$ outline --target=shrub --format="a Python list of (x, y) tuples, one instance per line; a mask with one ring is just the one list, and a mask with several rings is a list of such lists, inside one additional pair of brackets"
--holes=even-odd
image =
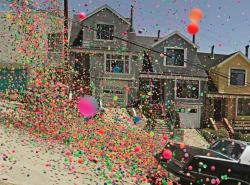
[(235, 135), (235, 139), (244, 141), (249, 142), (250, 142), (250, 134), (244, 134), (240, 132), (236, 132)]
[(201, 135), (210, 143), (217, 139), (222, 138), (228, 138), (229, 136), (229, 135), (226, 129), (223, 128), (216, 131), (212, 129), (206, 128), (207, 129), (202, 129), (201, 131)]

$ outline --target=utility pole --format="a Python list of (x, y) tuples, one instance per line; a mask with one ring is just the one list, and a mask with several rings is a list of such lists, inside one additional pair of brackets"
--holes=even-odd
[(66, 76), (64, 76), (64, 80), (67, 82), (65, 82), (66, 84), (64, 85), (69, 85), (71, 76), (70, 71), (71, 65), (70, 67), (69, 58), (69, 53), (68, 49), (69, 51), (68, 43), (69, 45), (68, 40), (68, 19), (69, 21), (68, 16), (69, 18), (68, 13), (68, 0), (64, 0), (64, 65), (65, 63), (64, 68), (65, 69), (64, 72)]

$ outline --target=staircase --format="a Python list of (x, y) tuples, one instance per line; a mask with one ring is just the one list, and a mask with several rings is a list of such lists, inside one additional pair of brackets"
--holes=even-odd
[(216, 129), (216, 131), (223, 128), (227, 130), (231, 138), (233, 138), (235, 133), (235, 132), (232, 126), (228, 120), (227, 118), (223, 118), (223, 121), (216, 121), (212, 118), (209, 118), (209, 120), (215, 131)]
[(154, 129), (154, 132), (159, 135), (169, 135), (170, 131), (168, 127), (165, 123), (164, 120), (158, 119), (156, 119), (157, 123)]
[(216, 127), (219, 129), (225, 128), (224, 123), (220, 121), (216, 121), (218, 122), (215, 122)]

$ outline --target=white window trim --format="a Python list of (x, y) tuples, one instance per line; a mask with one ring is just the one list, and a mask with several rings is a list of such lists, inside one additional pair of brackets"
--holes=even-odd
[[(228, 81), (228, 86), (235, 87), (240, 87), (247, 86), (247, 70), (244, 68), (234, 67), (230, 67), (228, 73), (229, 78)], [(239, 70), (244, 70), (245, 72), (245, 85), (231, 85), (231, 71), (232, 69)]]
[(247, 114), (246, 116), (238, 115), (238, 100), (241, 99), (250, 99), (250, 98), (244, 98), (237, 96), (236, 99), (236, 104), (235, 108), (236, 106), (236, 111), (235, 112), (236, 118), (237, 118), (241, 117), (239, 118), (246, 117), (250, 117), (250, 115), (248, 116)]
[(164, 53), (166, 54), (167, 53), (167, 49), (179, 49), (180, 51), (180, 49), (184, 51), (184, 66), (167, 65), (166, 62), (166, 58), (167, 58), (165, 54), (164, 57), (163, 65), (167, 67), (183, 68), (185, 68), (187, 67), (187, 62), (186, 64), (187, 60), (187, 48), (175, 47), (164, 47)]
[(202, 81), (198, 80), (185, 80), (186, 81), (198, 81), (199, 83), (198, 88), (199, 86), (198, 97), (197, 99), (195, 98), (181, 98), (177, 97), (177, 80), (183, 80), (185, 79), (175, 79), (175, 85), (174, 89), (175, 93), (174, 92), (174, 97), (176, 100), (200, 100), (200, 95), (201, 87), (201, 83), (200, 82)]
[[(113, 40), (99, 39), (97, 39), (97, 31), (94, 31), (94, 41), (102, 41), (111, 42), (115, 42), (115, 41), (114, 37)], [(95, 23), (97, 24), (95, 25), (101, 24), (114, 26), (113, 34), (114, 32), (115, 34), (116, 29), (115, 24), (104, 22), (99, 21)]]
[[(106, 52), (104, 54), (104, 74), (108, 74), (121, 75), (130, 75), (131, 71), (131, 62), (132, 56), (130, 55), (122, 54), (118, 54)], [(114, 55), (115, 55), (129, 56), (129, 62), (128, 60), (129, 64), (129, 72), (127, 73), (118, 73), (108, 72), (107, 73), (106, 68), (107, 54)], [(125, 67), (124, 65), (124, 69), (125, 71)]]

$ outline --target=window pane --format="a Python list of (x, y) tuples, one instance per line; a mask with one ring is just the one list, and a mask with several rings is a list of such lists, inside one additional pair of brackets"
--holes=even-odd
[(101, 24), (97, 24), (97, 34), (96, 38), (98, 39), (109, 40), (113, 40), (113, 34), (114, 26), (112, 25)]
[(125, 61), (125, 73), (129, 73), (129, 61)]
[(106, 60), (106, 72), (110, 72), (110, 60)]
[[(118, 55), (111, 55), (107, 54), (106, 56), (106, 70), (107, 72), (120, 73), (129, 73), (129, 68), (130, 62), (125, 60), (125, 58), (128, 56)], [(107, 68), (108, 66), (107, 65), (111, 65), (111, 69), (109, 71)]]
[(230, 82), (231, 85), (245, 85), (245, 70), (237, 69), (231, 69)]
[(177, 80), (177, 87), (176, 94), (177, 98), (185, 98), (198, 99), (199, 97), (199, 81), (189, 80), (191, 81), (185, 80)]
[(240, 98), (238, 100), (238, 106), (237, 115), (240, 116), (250, 116), (250, 99), (246, 99)]
[(184, 66), (184, 50), (182, 49), (167, 49), (166, 54), (167, 55), (166, 58), (166, 65), (182, 66)]

